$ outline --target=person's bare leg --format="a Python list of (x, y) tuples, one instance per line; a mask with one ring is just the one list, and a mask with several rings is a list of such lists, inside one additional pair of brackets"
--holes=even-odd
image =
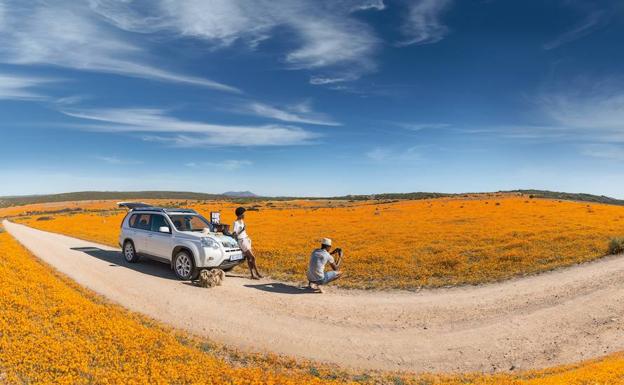
[(336, 271), (336, 275), (331, 279), (326, 282), (325, 284), (327, 284), (334, 281), (338, 280), (343, 274), (343, 272), (341, 271)]
[(245, 255), (250, 273), (251, 279), (256, 279), (253, 269), (254, 265), (254, 260), (253, 254), (252, 254), (249, 252), (245, 252)]
[(249, 251), (249, 252), (252, 257), (252, 264), (253, 268), (255, 271), (256, 276), (259, 278), (263, 278), (263, 277), (259, 272), (256, 264), (256, 260), (255, 256), (252, 251)]

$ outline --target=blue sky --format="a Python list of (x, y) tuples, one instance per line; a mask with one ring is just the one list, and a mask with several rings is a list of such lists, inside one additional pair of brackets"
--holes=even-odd
[(44, 1), (0, 0), (0, 195), (47, 193), (86, 190), (177, 190), (211, 192), (248, 190), (267, 195), (303, 195), (310, 196), (421, 191), (456, 192), (533, 188), (602, 194), (624, 198), (624, 6), (619, 1), (387, 0), (246, 0), (134, 0)]

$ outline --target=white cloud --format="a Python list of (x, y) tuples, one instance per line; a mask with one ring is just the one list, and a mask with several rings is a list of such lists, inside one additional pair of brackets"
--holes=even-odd
[(234, 171), (249, 166), (253, 164), (250, 160), (234, 160), (230, 159), (217, 162), (190, 162), (184, 165), (191, 168), (212, 169), (219, 169), (229, 171)]
[(365, 154), (368, 159), (376, 163), (395, 162), (410, 162), (422, 160), (421, 149), (422, 151), (422, 146), (414, 146), (404, 149), (400, 149), (388, 147), (377, 147), (373, 149)]
[[(301, 0), (260, 0), (256, 1), (234, 0), (216, 0), (212, 1), (192, 0), (181, 1), (173, 0), (122, 2), (107, 0), (91, 0), (91, 8), (118, 27), (129, 31), (146, 33), (158, 31), (166, 31), (207, 41), (217, 48), (231, 45), (239, 41), (253, 48), (279, 32), (281, 36), (288, 36), (297, 47), (285, 54), (284, 59), (289, 66), (296, 69), (322, 69), (330, 72), (334, 78), (338, 77), (353, 80), (368, 72), (374, 71), (376, 67), (373, 57), (379, 43), (369, 26), (350, 15), (354, 10), (373, 9), (381, 10), (384, 6), (382, 1), (361, 0), (325, 1), (312, 2)], [(284, 33), (285, 29), (293, 33)]]
[(370, 33), (366, 24), (347, 20), (342, 21), (328, 19), (301, 21), (296, 25), (303, 43), (301, 47), (285, 56), (287, 61), (297, 68), (310, 68), (315, 69), (342, 64), (359, 66), (358, 71), (368, 72), (374, 70), (377, 65), (370, 59), (376, 47), (376, 39)]
[(374, 161), (379, 162), (383, 161), (389, 158), (392, 153), (391, 149), (378, 147), (379, 148), (375, 148), (370, 151), (366, 153), (367, 158), (368, 158)]
[(564, 86), (551, 86), (535, 98), (535, 104), (542, 112), (544, 121), (540, 124), (516, 124), (471, 128), (459, 128), (458, 131), (466, 134), (483, 135), (491, 135), (516, 140), (565, 143), (582, 143), (581, 155), (617, 160), (624, 155), (624, 149), (619, 145), (624, 143), (624, 79), (606, 79), (584, 78), (575, 80), (568, 80)]
[(347, 81), (354, 80), (354, 79), (347, 77), (336, 77), (316, 76), (312, 76), (310, 79), (309, 83), (313, 85), (328, 85), (345, 82)]
[(257, 102), (253, 102), (243, 108), (243, 112), (246, 111), (255, 115), (272, 119), (293, 123), (298, 123), (318, 125), (339, 126), (341, 123), (336, 122), (325, 115), (320, 113), (313, 112), (308, 103), (302, 103), (297, 105), (289, 106), (283, 109)]
[(54, 79), (33, 77), (29, 77), (21, 75), (0, 73), (0, 99), (19, 100), (45, 100), (48, 98), (37, 90), (38, 89), (50, 83), (58, 81)]
[(562, 126), (570, 128), (577, 128), (599, 132), (610, 131), (624, 133), (624, 93), (623, 89), (624, 81), (615, 79), (597, 80), (587, 80), (569, 83), (565, 88), (543, 94), (539, 101), (547, 115)]
[(581, 152), (584, 155), (592, 157), (604, 159), (612, 161), (624, 162), (624, 145), (602, 144), (590, 144), (583, 147)]
[(415, 0), (410, 2), (406, 19), (403, 24), (402, 31), (406, 38), (398, 44), (400, 45), (425, 44), (430, 44), (435, 43), (441, 40), (448, 34), (449, 30), (447, 26), (442, 23), (441, 18), (443, 12), (447, 10), (451, 4), (452, 0)]
[(319, 135), (302, 129), (298, 127), (273, 125), (249, 126), (224, 125), (182, 120), (167, 115), (166, 111), (157, 109), (99, 109), (83, 110), (75, 109), (61, 111), (66, 115), (81, 119), (88, 120), (93, 123), (78, 126), (84, 129), (111, 132), (150, 133), (142, 138), (145, 140), (161, 142), (180, 147), (229, 146), (269, 146), (306, 144), (319, 137)]
[(549, 50), (557, 48), (562, 45), (566, 44), (581, 38), (589, 34), (601, 25), (604, 25), (608, 19), (608, 15), (606, 11), (602, 10), (593, 10), (586, 15), (582, 21), (571, 29), (564, 32), (552, 40), (544, 44), (543, 47), (545, 50)]
[(143, 162), (141, 161), (128, 159), (120, 158), (116, 156), (94, 156), (94, 159), (110, 164), (117, 165), (123, 165), (142, 164)]
[(444, 123), (419, 123), (405, 122), (400, 123), (396, 123), (396, 125), (402, 128), (413, 131), (418, 131), (430, 129), (441, 129), (450, 127), (450, 124)]
[(68, 96), (59, 98), (53, 101), (58, 105), (61, 106), (65, 106), (76, 105), (90, 98), (89, 96), (85, 95), (71, 95), (73, 96)]
[(104, 23), (81, 2), (58, 1), (54, 2), (32, 1), (33, 2), (11, 1), (4, 8), (4, 27), (0, 33), (0, 61), (12, 64), (30, 65), (35, 64), (54, 65), (75, 69), (110, 73), (169, 82), (184, 83), (207, 87), (223, 91), (238, 92), (235, 88), (207, 79), (175, 73), (149, 64), (147, 55), (141, 47), (129, 41), (128, 36)]
[(383, 0), (370, 0), (366, 1), (358, 2), (357, 4), (353, 5), (351, 9), (353, 12), (358, 11), (376, 10), (379, 11), (383, 10), (387, 7), (386, 6)]

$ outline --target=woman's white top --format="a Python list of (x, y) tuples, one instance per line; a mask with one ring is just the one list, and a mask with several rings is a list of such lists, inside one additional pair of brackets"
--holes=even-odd
[(249, 238), (246, 232), (245, 224), (243, 220), (236, 220), (233, 225), (233, 233), (237, 235), (237, 240), (247, 239)]

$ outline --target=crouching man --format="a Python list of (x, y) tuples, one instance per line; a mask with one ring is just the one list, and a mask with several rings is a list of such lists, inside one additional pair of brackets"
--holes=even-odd
[[(314, 250), (311, 255), (307, 275), (309, 287), (317, 292), (322, 293), (323, 291), (321, 287), (341, 277), (342, 273), (339, 268), (342, 258), (342, 249), (337, 248), (330, 252), (332, 242), (331, 239), (323, 238), (321, 244), (321, 248)], [(333, 271), (325, 272), (325, 265), (329, 263)], [(336, 261), (333, 256), (335, 254), (339, 254)]]

